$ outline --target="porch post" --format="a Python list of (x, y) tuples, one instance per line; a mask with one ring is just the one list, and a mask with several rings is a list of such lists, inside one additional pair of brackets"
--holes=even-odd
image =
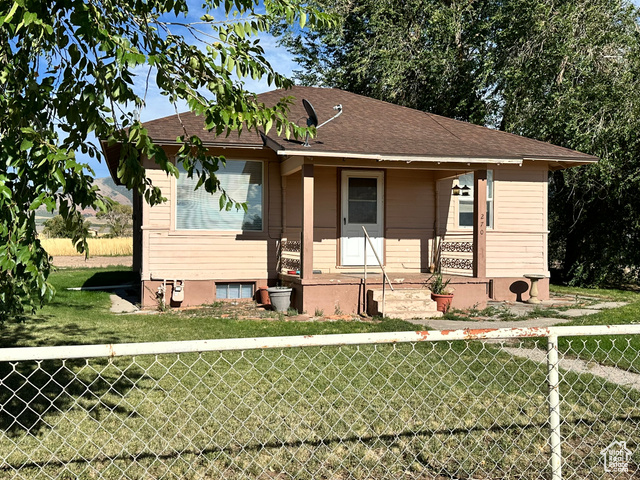
[(486, 278), (486, 239), (487, 217), (487, 170), (476, 170), (474, 173), (474, 211), (473, 234), (473, 276), (476, 278)]
[(302, 173), (302, 218), (301, 241), (301, 266), (300, 279), (310, 279), (313, 275), (313, 241), (314, 209), (314, 169), (312, 164), (304, 164), (301, 169)]

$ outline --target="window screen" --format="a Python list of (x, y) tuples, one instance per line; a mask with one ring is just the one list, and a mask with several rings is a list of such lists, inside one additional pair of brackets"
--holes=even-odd
[(378, 206), (377, 199), (377, 178), (360, 178), (352, 177), (348, 179), (348, 220), (350, 223), (373, 224), (377, 223), (377, 210)]
[(247, 204), (247, 210), (233, 208), (229, 211), (219, 209), (220, 192), (209, 193), (202, 187), (194, 191), (198, 180), (195, 176), (191, 179), (187, 177), (186, 172), (179, 166), (180, 176), (176, 181), (176, 230), (261, 231), (263, 227), (263, 173), (262, 162), (252, 161), (227, 160), (226, 166), (221, 166), (216, 174), (220, 182), (221, 186), (234, 201)]

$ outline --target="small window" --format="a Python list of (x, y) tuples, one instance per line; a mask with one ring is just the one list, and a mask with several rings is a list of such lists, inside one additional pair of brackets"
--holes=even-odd
[[(474, 172), (459, 176), (459, 186), (469, 186), (468, 196), (458, 196), (459, 206), (459, 227), (469, 228), (473, 228), (473, 218), (474, 210), (473, 206), (474, 190)], [(493, 170), (487, 170), (487, 227), (493, 228), (493, 198), (494, 194), (493, 177)]]
[(253, 298), (254, 292), (254, 284), (250, 283), (216, 283), (216, 299), (249, 299)]
[(258, 161), (227, 160), (225, 166), (221, 165), (216, 174), (221, 186), (234, 201), (246, 204), (247, 210), (233, 208), (229, 211), (221, 210), (219, 204), (220, 196), (219, 192), (211, 194), (202, 187), (195, 190), (198, 180), (195, 175), (190, 179), (180, 164), (179, 168), (180, 175), (176, 182), (176, 215), (175, 226), (176, 230), (250, 231), (263, 231), (263, 163)]

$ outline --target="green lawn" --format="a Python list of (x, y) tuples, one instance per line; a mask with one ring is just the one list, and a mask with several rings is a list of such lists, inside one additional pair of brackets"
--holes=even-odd
[[(564, 338), (559, 338), (559, 348), (568, 356), (596, 362), (640, 373), (640, 334), (631, 336), (599, 336)], [(574, 326), (630, 324), (640, 325), (640, 294), (635, 292), (609, 289), (587, 289), (583, 288), (554, 286), (553, 290), (559, 293), (601, 298), (604, 301), (621, 301), (628, 302), (628, 304), (618, 308), (603, 310), (596, 314), (579, 317), (563, 325)]]
[(380, 323), (339, 321), (325, 322), (295, 322), (272, 319), (257, 321), (214, 318), (207, 318), (194, 312), (174, 313), (169, 312), (151, 315), (116, 315), (109, 312), (109, 293), (97, 291), (67, 291), (68, 287), (123, 284), (132, 281), (132, 273), (119, 267), (96, 269), (62, 269), (51, 275), (51, 281), (57, 292), (53, 301), (35, 316), (23, 321), (10, 321), (1, 327), (0, 347), (138, 342), (168, 341), (202, 339), (292, 335), (305, 335), (391, 331), (414, 331), (416, 326), (404, 321), (386, 319)]
[[(546, 366), (507, 354), (497, 344), (478, 342), (441, 342), (416, 344), (265, 350), (63, 361), (0, 363), (0, 478), (172, 478), (346, 479), (357, 478), (442, 480), (446, 478), (505, 479), (549, 478)], [(63, 270), (52, 277), (60, 295), (34, 319), (4, 325), (2, 346), (144, 341), (397, 330), (414, 330), (414, 325), (399, 321), (302, 323), (273, 320), (234, 320), (179, 314), (117, 316), (108, 313), (108, 294), (97, 292), (67, 292), (63, 288), (96, 282), (115, 283), (113, 270)], [(640, 459), (640, 392), (590, 375), (564, 372), (561, 385), (563, 427), (564, 478), (605, 478), (599, 452), (614, 440), (625, 440), (634, 454), (631, 469), (637, 476)]]

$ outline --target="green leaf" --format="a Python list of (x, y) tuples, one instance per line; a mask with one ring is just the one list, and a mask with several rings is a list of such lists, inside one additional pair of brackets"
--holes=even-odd
[(29, 149), (33, 147), (33, 141), (29, 139), (25, 138), (26, 139), (23, 139), (20, 145), (20, 150), (23, 151), (29, 150)]
[(66, 185), (66, 180), (64, 172), (62, 169), (57, 169), (53, 170), (52, 174), (55, 179), (61, 186), (65, 187)]
[(18, 2), (13, 1), (15, 2), (13, 4), (6, 16), (0, 17), (0, 25), (7, 23), (9, 23), (13, 17), (19, 5)]

